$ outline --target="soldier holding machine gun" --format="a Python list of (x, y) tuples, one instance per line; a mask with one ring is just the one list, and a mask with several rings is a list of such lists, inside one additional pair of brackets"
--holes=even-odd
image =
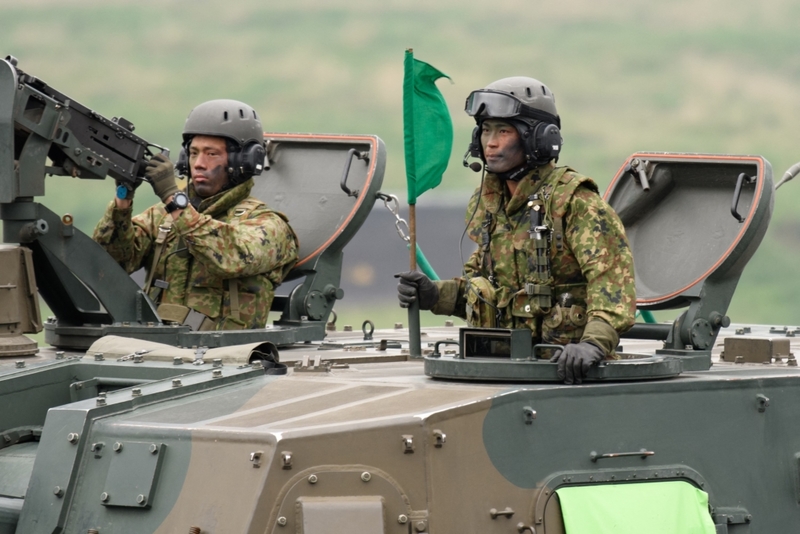
[(129, 274), (143, 267), (147, 270), (145, 290), (158, 306), (158, 314), (165, 321), (189, 325), (196, 330), (218, 330), (264, 328), (274, 295), (274, 290), (297, 261), (298, 240), (283, 214), (270, 209), (262, 202), (250, 196), (254, 176), (261, 173), (265, 156), (262, 125), (254, 109), (244, 103), (232, 100), (213, 100), (197, 106), (188, 116), (183, 133), (183, 146), (177, 168), (190, 177), (187, 191), (178, 190), (175, 177), (175, 168), (165, 154), (156, 155), (147, 164), (145, 176), (162, 202), (149, 208), (140, 215), (132, 217), (133, 186), (118, 183), (117, 194), (95, 229), (93, 237)]

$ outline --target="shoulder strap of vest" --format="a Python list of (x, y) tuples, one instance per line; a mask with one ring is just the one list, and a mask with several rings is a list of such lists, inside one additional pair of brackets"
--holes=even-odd
[[(230, 316), (234, 319), (240, 321), (239, 284), (239, 278), (230, 278), (226, 280), (229, 294), (230, 310)], [(233, 216), (233, 220), (244, 218), (257, 208), (266, 208), (266, 204), (254, 197), (247, 197), (235, 206)], [(270, 211), (281, 217), (284, 221), (288, 222), (288, 218), (283, 213), (271, 210)]]
[[(260, 207), (265, 207), (265, 204), (261, 201), (253, 197), (248, 197), (235, 205), (233, 212), (233, 218), (237, 219), (243, 217), (256, 209)], [(280, 215), (285, 218), (281, 213)]]
[(493, 285), (494, 281), (494, 264), (491, 255), (491, 237), (494, 230), (495, 221), (491, 212), (487, 211), (486, 210), (484, 219), (481, 225), (481, 240), (479, 244), (483, 252), (483, 270), (489, 274), (488, 278)]
[(564, 219), (569, 202), (577, 189), (582, 186), (598, 192), (598, 187), (592, 179), (568, 167), (560, 167), (555, 170), (551, 179), (553, 187), (549, 200), (549, 207), (546, 211), (552, 219), (552, 244), (556, 251), (561, 251), (563, 247), (564, 231)]
[(158, 227), (158, 233), (155, 242), (155, 246), (153, 260), (143, 290), (145, 294), (149, 294), (150, 289), (152, 284), (157, 265), (164, 251), (166, 244), (166, 239), (172, 228), (173, 224), (173, 220), (170, 214), (165, 214), (165, 215)]

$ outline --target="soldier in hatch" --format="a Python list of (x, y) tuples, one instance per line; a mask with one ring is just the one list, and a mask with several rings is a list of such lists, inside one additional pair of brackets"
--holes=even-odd
[(187, 324), (196, 330), (264, 328), (276, 287), (297, 261), (298, 241), (283, 214), (269, 209), (264, 203), (250, 196), (254, 176), (261, 173), (265, 154), (262, 125), (255, 111), (246, 104), (231, 100), (214, 100), (196, 106), (187, 117), (183, 133), (183, 149), (178, 165), (181, 172), (188, 172), (189, 182), (186, 192), (177, 188), (173, 163), (163, 154), (153, 157), (147, 165), (145, 176), (162, 202), (132, 218), (132, 193), (121, 186), (94, 231), (93, 238), (129, 273), (145, 267), (147, 271), (145, 290), (157, 305), (160, 317), (169, 322)]
[(599, 195), (595, 182), (570, 168), (555, 166), (561, 148), (560, 121), (551, 92), (544, 84), (529, 77), (513, 77), (497, 81), (468, 95), (465, 111), (477, 121), (469, 151), (484, 162), (487, 173), (481, 187), (473, 195), (466, 214), (469, 235), (479, 246), (464, 267), (464, 277), (433, 282), (420, 272), (399, 273), (398, 297), (403, 308), (418, 298), (420, 309), (464, 318), (470, 326), (531, 329), (534, 342), (563, 344), (566, 348), (554, 352), (551, 361), (558, 363), (558, 375), (566, 383), (581, 383), (591, 366), (604, 359), (614, 358), (620, 334), (634, 325), (635, 293), (632, 255), (619, 217)]

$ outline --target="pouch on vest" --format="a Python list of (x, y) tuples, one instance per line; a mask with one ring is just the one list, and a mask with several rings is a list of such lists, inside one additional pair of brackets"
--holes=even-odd
[(530, 318), (541, 317), (550, 310), (552, 301), (552, 289), (550, 285), (535, 284), (529, 283), (512, 297), (511, 306), (511, 315), (515, 317)]
[(191, 310), (189, 307), (183, 305), (162, 303), (157, 307), (157, 312), (162, 321), (169, 323), (183, 324)]
[(496, 328), (497, 322), (497, 304), (496, 300), (495, 289), (487, 278), (480, 277), (467, 279), (466, 302), (466, 319), (468, 326), (473, 327)]
[(544, 318), (542, 325), (542, 342), (550, 344), (559, 344), (564, 345), (579, 342), (583, 334), (585, 326), (588, 320), (585, 306), (574, 304), (568, 307), (563, 307), (557, 303)]

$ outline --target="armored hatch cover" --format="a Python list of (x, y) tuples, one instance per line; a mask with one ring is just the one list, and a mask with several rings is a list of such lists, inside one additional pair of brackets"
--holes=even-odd
[(265, 133), (267, 148), (267, 173), (255, 182), (252, 194), (273, 208), (287, 215), (293, 228), (300, 238), (299, 261), (286, 280), (298, 278), (311, 270), (324, 252), (332, 256), (341, 256), (342, 249), (357, 231), (368, 215), (383, 180), (386, 152), (383, 142), (376, 136), (362, 135)]
[(729, 325), (727, 310), (743, 270), (763, 239), (770, 221), (774, 202), (771, 164), (761, 156), (666, 153), (638, 153), (632, 155), (619, 170), (605, 194), (605, 199), (618, 213), (626, 230), (634, 258), (638, 308), (648, 310), (687, 308), (672, 324), (650, 325), (638, 324), (622, 337), (664, 340), (664, 349), (657, 352), (685, 358), (685, 368), (700, 369), (710, 364), (710, 353), (720, 329)]
[(252, 194), (286, 215), (299, 238), (300, 246), (298, 261), (283, 283), (305, 276), (305, 280), (294, 288), (288, 297), (276, 296), (271, 309), (283, 313), (275, 325), (302, 327), (309, 321), (325, 322), (335, 301), (344, 297), (340, 286), (343, 248), (357, 232), (369, 214), (383, 181), (386, 157), (385, 145), (379, 137), (366, 135), (301, 134), (266, 133), (268, 179), (256, 181)]
[[(652, 153), (638, 153), (631, 156), (617, 173), (604, 196), (618, 214), (624, 226), (634, 257), (637, 298), (637, 306), (642, 309), (671, 309), (687, 305), (700, 296), (705, 284), (722, 284), (728, 281), (733, 284), (721, 298), (731, 297), (739, 276), (759, 245), (767, 229), (773, 209), (772, 171), (769, 162), (759, 156)], [(631, 172), (632, 162), (641, 162), (632, 166), (646, 167), (646, 181), (644, 186), (638, 172)]]

